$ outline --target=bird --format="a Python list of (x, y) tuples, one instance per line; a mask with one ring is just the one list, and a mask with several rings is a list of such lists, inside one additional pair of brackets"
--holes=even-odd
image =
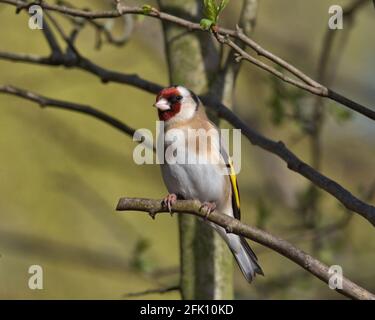
[[(163, 203), (171, 213), (171, 208), (178, 199), (191, 200), (200, 200), (208, 215), (214, 211), (228, 215), (237, 219), (241, 220), (240, 205), (240, 198), (237, 180), (233, 165), (225, 150), (221, 145), (219, 135), (210, 135), (206, 146), (201, 147), (197, 137), (188, 134), (193, 130), (201, 134), (207, 132), (219, 132), (217, 126), (210, 121), (200, 100), (194, 92), (181, 85), (172, 85), (161, 90), (157, 95), (154, 105), (157, 109), (159, 121), (164, 124), (158, 139), (162, 139), (164, 160), (160, 163), (162, 176), (169, 194), (163, 199)], [(257, 257), (247, 242), (244, 237), (228, 232), (223, 228), (205, 219), (222, 237), (231, 251), (239, 267), (247, 281), (251, 282), (257, 274), (264, 275), (263, 271), (258, 262)], [(183, 160), (192, 159), (197, 161), (168, 161), (177, 155), (166, 150), (173, 144), (177, 152), (181, 151)], [(168, 138), (169, 134), (176, 131), (180, 133), (180, 139), (176, 140)], [(203, 163), (198, 161), (205, 155), (210, 161)], [(220, 170), (225, 166), (225, 174)]]

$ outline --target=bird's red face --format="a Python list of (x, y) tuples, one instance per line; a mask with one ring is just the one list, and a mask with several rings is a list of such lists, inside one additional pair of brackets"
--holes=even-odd
[(156, 101), (154, 105), (158, 110), (159, 119), (168, 123), (177, 123), (181, 122), (186, 121), (193, 118), (197, 111), (200, 104), (199, 98), (190, 90), (182, 86), (172, 86), (162, 90), (157, 96)]
[(167, 121), (171, 119), (177, 115), (181, 110), (182, 103), (183, 97), (181, 93), (178, 89), (178, 87), (170, 87), (162, 90), (157, 96), (156, 101), (154, 105), (158, 110), (159, 119), (162, 121)]

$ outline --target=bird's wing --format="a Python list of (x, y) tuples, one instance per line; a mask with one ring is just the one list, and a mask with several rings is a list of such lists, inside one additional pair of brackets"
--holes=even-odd
[(228, 169), (228, 175), (231, 186), (232, 196), (232, 202), (233, 214), (235, 218), (239, 220), (241, 219), (240, 206), (240, 196), (237, 179), (233, 165), (233, 163), (231, 159), (226, 152), (225, 149), (221, 148), (221, 153), (226, 165)]
[(233, 166), (232, 160), (230, 158), (229, 160), (229, 164), (227, 165), (229, 170), (229, 176), (231, 184), (232, 192), (232, 205), (234, 217), (239, 220), (241, 219), (240, 206), (240, 197), (237, 179)]
[[(227, 167), (229, 180), (231, 187), (232, 206), (233, 214), (236, 219), (240, 220), (241, 216), (240, 211), (240, 196), (238, 186), (237, 179), (233, 165), (233, 163), (226, 151), (225, 147), (222, 143), (220, 133), (218, 133), (219, 138), (217, 147), (226, 167)], [(202, 127), (208, 130), (212, 128), (219, 130), (215, 125), (204, 116), (204, 121), (201, 123)], [(202, 116), (202, 113), (196, 115), (199, 117)], [(208, 152), (211, 150), (209, 148)]]

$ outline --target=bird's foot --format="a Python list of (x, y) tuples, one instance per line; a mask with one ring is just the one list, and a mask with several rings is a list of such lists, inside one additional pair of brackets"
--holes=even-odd
[(216, 209), (216, 204), (213, 202), (204, 202), (200, 208), (200, 210), (204, 209), (206, 210), (206, 214), (204, 218), (206, 221), (211, 213), (212, 212)]
[(171, 216), (173, 216), (173, 211), (172, 213), (171, 207), (176, 203), (177, 199), (177, 195), (172, 193), (173, 194), (168, 194), (163, 200), (162, 202), (163, 206), (167, 207), (169, 212), (170, 212)]

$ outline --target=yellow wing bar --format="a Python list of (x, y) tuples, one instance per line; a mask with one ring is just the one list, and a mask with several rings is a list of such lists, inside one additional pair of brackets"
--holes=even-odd
[(231, 183), (234, 196), (236, 205), (237, 205), (237, 208), (240, 209), (240, 198), (238, 186), (237, 182), (237, 178), (235, 172), (232, 161), (233, 160), (229, 159), (229, 168), (230, 170), (229, 175)]

